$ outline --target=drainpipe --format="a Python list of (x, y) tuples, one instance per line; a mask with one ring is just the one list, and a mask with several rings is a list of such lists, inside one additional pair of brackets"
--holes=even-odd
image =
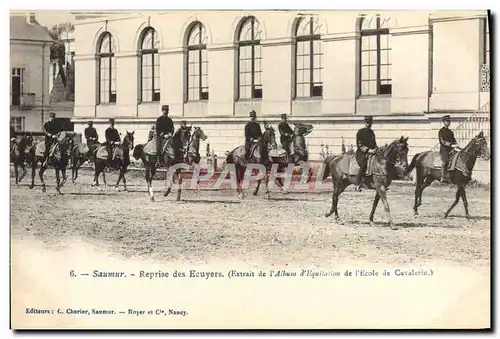
[(45, 70), (45, 66), (44, 62), (45, 56), (45, 47), (46, 43), (44, 40), (42, 47), (42, 87), (41, 85), (42, 95), (41, 114), (41, 129), (43, 132), (44, 118), (44, 98), (45, 100), (44, 92)]

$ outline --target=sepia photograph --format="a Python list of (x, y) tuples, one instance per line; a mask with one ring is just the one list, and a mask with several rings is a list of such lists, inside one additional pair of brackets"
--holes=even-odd
[(491, 196), (492, 134), (490, 120), (490, 51), (495, 13), (489, 10), (404, 10), (376, 9), (314, 9), (28, 10), (10, 9), (10, 103), (10, 326), (11, 330), (46, 329), (366, 329), (491, 329)]

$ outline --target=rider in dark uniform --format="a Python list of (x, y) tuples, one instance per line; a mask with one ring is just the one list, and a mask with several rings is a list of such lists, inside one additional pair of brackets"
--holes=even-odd
[(156, 126), (155, 124), (156, 132), (156, 139), (157, 157), (156, 166), (158, 167), (160, 164), (160, 159), (161, 147), (163, 138), (170, 138), (174, 133), (174, 125), (172, 119), (168, 116), (169, 112), (169, 105), (162, 105), (162, 114), (156, 121)]
[(89, 151), (91, 151), (94, 146), (94, 145), (98, 143), (98, 135), (96, 130), (93, 126), (93, 122), (89, 120), (88, 125), (88, 126), (89, 127), (85, 128), (84, 133)]
[(278, 128), (280, 135), (280, 141), (286, 153), (287, 160), (286, 161), (288, 162), (290, 158), (293, 153), (291, 149), (291, 148), (293, 141), (293, 131), (287, 121), (287, 115), (285, 114), (281, 114), (281, 121), (279, 125), (278, 124)]
[(45, 160), (43, 166), (46, 166), (48, 161), (48, 157), (51, 146), (55, 143), (57, 139), (57, 135), (61, 130), (61, 129), (58, 123), (54, 120), (55, 116), (56, 116), (54, 112), (50, 112), (49, 115), (49, 120), (44, 124), (45, 140), (45, 147), (44, 158)]
[(375, 135), (371, 127), (374, 119), (370, 116), (366, 116), (364, 119), (365, 123), (365, 127), (359, 130), (358, 131), (356, 137), (357, 150), (356, 151), (356, 160), (360, 168), (359, 172), (356, 179), (356, 191), (361, 191), (361, 187), (362, 181), (366, 172), (367, 166), (367, 161), (368, 155), (374, 153), (377, 148), (376, 139)]
[(245, 146), (246, 158), (249, 159), (251, 158), (251, 145), (256, 142), (262, 137), (262, 133), (260, 125), (256, 120), (256, 113), (253, 109), (249, 115), (251, 119), (245, 126)]
[(110, 162), (111, 161), (113, 156), (113, 152), (115, 144), (119, 144), (121, 140), (119, 133), (115, 127), (114, 128), (114, 124), (115, 120), (113, 118), (109, 119), (110, 126), (106, 129), (105, 134), (106, 142), (105, 142), (107, 153), (108, 151), (108, 162)]
[(441, 182), (445, 182), (445, 177), (447, 173), (447, 169), (450, 159), (450, 154), (454, 148), (459, 148), (453, 132), (449, 127), (451, 123), (451, 119), (449, 115), (445, 115), (442, 119), (444, 126), (439, 130), (438, 135), (440, 146), (440, 156), (442, 161), (441, 178)]

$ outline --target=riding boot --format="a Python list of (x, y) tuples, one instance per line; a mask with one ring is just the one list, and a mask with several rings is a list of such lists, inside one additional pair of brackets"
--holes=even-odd
[(361, 186), (362, 186), (362, 182), (364, 175), (364, 171), (360, 170), (357, 175), (356, 180), (356, 186), (355, 191), (361, 192), (362, 191)]

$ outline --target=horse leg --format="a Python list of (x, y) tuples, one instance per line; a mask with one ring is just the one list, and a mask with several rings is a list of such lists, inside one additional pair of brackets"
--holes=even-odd
[(456, 197), (455, 200), (446, 212), (444, 216), (444, 218), (447, 218), (452, 209), (457, 205), (462, 195), (461, 189), (463, 188), (459, 186), (457, 189), (456, 193)]
[(15, 179), (15, 183), (17, 186), (19, 181), (18, 178), (18, 168), (17, 161), (18, 160), (14, 161), (14, 169)]
[(150, 199), (153, 203), (155, 201), (154, 196), (154, 194), (152, 186), (152, 179), (151, 181), (152, 174), (151, 176), (152, 168), (148, 165), (150, 164), (146, 164), (145, 172), (145, 176), (148, 188), (148, 194), (150, 198)]
[(419, 193), (420, 192), (417, 203), (416, 207), (418, 208), (422, 203), (422, 196), (424, 189), (430, 185), (434, 180), (434, 178), (430, 175), (428, 175), (425, 179), (425, 181), (421, 184)]
[(55, 168), (56, 182), (56, 190), (59, 195), (61, 195), (60, 188), (61, 187), (60, 182), (60, 170), (57, 168)]
[(467, 220), (471, 220), (470, 219), (468, 208), (468, 201), (467, 201), (465, 188), (463, 185), (461, 192), (463, 193), (461, 194), (462, 200), (464, 205), (465, 213)]
[(60, 186), (63, 187), (67, 180), (66, 171), (66, 167), (64, 167), (60, 170), (62, 174), (62, 181)]
[(103, 171), (102, 170), (103, 182), (105, 186), (108, 186), (106, 179), (105, 173), (107, 172)]
[(170, 194), (172, 187), (171, 189), (171, 185), (174, 181), (174, 177), (175, 173), (176, 172), (172, 173), (172, 182), (170, 182), (167, 180), (169, 176), (168, 173), (169, 173), (169, 169), (167, 166), (167, 172), (165, 184), (166, 184), (166, 191), (164, 192), (164, 196), (166, 197)]
[(375, 182), (375, 187), (382, 200), (384, 207), (386, 213), (389, 221), (389, 225), (392, 230), (396, 230), (399, 228), (394, 225), (390, 211), (390, 207), (387, 199), (385, 186), (379, 185), (378, 186)]
[(181, 199), (181, 190), (182, 186), (183, 174), (181, 169), (180, 169), (176, 170), (176, 171), (178, 179), (178, 184), (179, 186), (177, 194), (177, 199), (175, 200), (180, 201)]
[(378, 204), (380, 199), (380, 196), (378, 192), (377, 192), (374, 199), (372, 209), (369, 217), (370, 225), (370, 226), (374, 226), (374, 215)]
[(236, 168), (237, 186), (237, 194), (240, 199), (244, 199), (244, 195), (245, 196), (242, 189), (242, 182), (244, 174), (244, 168), (242, 167), (238, 167)]
[(43, 177), (44, 172), (46, 169), (46, 165), (44, 164), (42, 164), (40, 168), (39, 175), (40, 181), (41, 179), (42, 187), (42, 192), (46, 192), (46, 186)]
[(95, 165), (94, 180), (91, 186), (94, 187), (98, 187), (99, 185), (98, 179), (99, 175), (104, 168), (105, 167), (101, 164), (103, 163), (96, 160)]
[(23, 173), (19, 179), (19, 182), (21, 182), (23, 178), (24, 178), (27, 173), (27, 171), (24, 164), (24, 161), (21, 161), (19, 165), (23, 171)]
[(33, 189), (34, 185), (35, 175), (37, 167), (37, 161), (36, 157), (33, 161), (32, 166), (31, 164), (32, 169), (31, 178), (31, 185), (28, 187), (31, 189)]
[(121, 170), (123, 170), (123, 175), (122, 175), (124, 187), (124, 192), (128, 192), (128, 190), (126, 184), (126, 179), (125, 175), (126, 169), (125, 167)]
[(115, 185), (115, 190), (118, 191), (119, 189), (119, 187), (118, 186), (122, 179), (124, 174), (124, 171), (122, 167), (120, 167), (119, 173), (117, 181)]

